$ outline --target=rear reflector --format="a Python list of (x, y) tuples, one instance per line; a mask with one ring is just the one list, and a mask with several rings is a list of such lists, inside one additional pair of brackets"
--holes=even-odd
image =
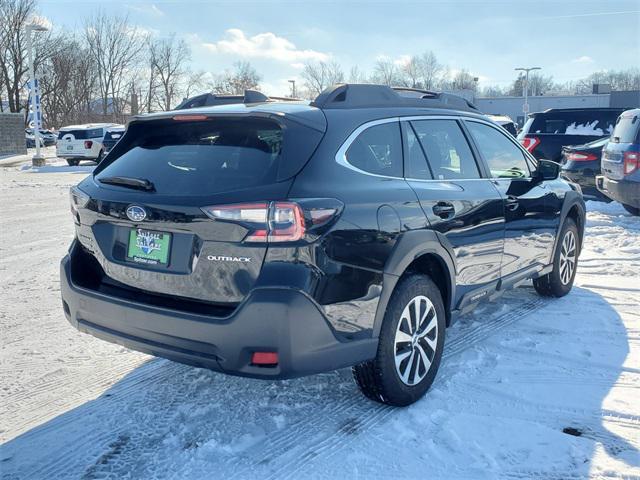
[(251, 363), (254, 365), (269, 366), (273, 366), (277, 365), (279, 360), (277, 352), (253, 352)]

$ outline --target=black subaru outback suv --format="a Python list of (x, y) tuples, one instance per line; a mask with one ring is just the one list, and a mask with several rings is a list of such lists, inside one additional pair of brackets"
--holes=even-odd
[(583, 236), (585, 209), (579, 188), (558, 177), (558, 164), (534, 159), (517, 141), (463, 99), (450, 95), (372, 85), (335, 85), (310, 103), (274, 102), (248, 91), (246, 102), (135, 117), (124, 136), (92, 174), (71, 190), (71, 207), (77, 235), (61, 264), (61, 289), (65, 315), (76, 328), (100, 338), (155, 355), (225, 373), (265, 379), (288, 378), (352, 366), (357, 384), (369, 398), (394, 405), (408, 405), (422, 396), (434, 380), (442, 355), (446, 331), (455, 313), (472, 309), (480, 300), (490, 298), (530, 278), (539, 294), (560, 297), (571, 290)]

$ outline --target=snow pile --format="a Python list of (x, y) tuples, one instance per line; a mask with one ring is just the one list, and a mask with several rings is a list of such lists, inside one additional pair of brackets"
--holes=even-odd
[(602, 128), (597, 128), (598, 120), (594, 121), (589, 123), (580, 123), (574, 122), (568, 125), (564, 133), (568, 135), (581, 135), (602, 136), (611, 134), (612, 130), (612, 125), (604, 132)]
[(3, 348), (0, 358), (0, 438), (0, 468), (3, 478), (461, 478), (473, 479), (520, 478), (562, 479), (607, 476), (640, 477), (640, 354), (638, 305), (640, 261), (640, 219), (629, 216), (619, 205), (590, 202), (586, 238), (574, 291), (562, 299), (541, 299), (527, 284), (493, 303), (485, 303), (448, 330), (442, 369), (428, 395), (410, 408), (396, 409), (372, 403), (359, 394), (348, 369), (291, 381), (261, 381), (225, 376), (136, 353), (76, 332), (65, 320), (59, 301), (58, 263), (72, 237), (72, 221), (68, 209), (67, 188), (79, 178), (74, 175), (25, 175), (9, 170), (0, 183), (0, 229), (3, 233), (0, 278), (4, 299), (0, 327)]

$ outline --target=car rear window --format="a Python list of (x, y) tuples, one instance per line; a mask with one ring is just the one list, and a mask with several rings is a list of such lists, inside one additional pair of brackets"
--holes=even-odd
[(611, 137), (615, 142), (624, 143), (635, 143), (639, 135), (640, 119), (638, 115), (624, 115), (619, 117)]
[(76, 140), (81, 140), (94, 138), (98, 138), (102, 137), (103, 133), (102, 128), (97, 128), (93, 129), (88, 129), (66, 130), (60, 131), (57, 138), (61, 139), (68, 134), (72, 134)]
[(184, 121), (142, 122), (128, 131), (123, 140), (125, 152), (120, 154), (96, 175), (97, 179), (116, 176), (143, 178), (150, 180), (158, 192), (173, 195), (209, 194), (248, 188), (275, 182), (283, 145), (283, 130), (278, 123), (264, 119), (211, 119), (204, 121)]
[(616, 119), (619, 115), (619, 111), (586, 110), (582, 111), (568, 110), (557, 110), (559, 111), (546, 112), (540, 113), (529, 119), (523, 129), (526, 133), (533, 134), (560, 134), (575, 135), (606, 136), (610, 135), (613, 130)]

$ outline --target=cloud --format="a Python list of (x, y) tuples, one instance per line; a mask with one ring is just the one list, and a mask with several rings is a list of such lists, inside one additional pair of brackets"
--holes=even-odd
[(43, 27), (47, 29), (47, 30), (51, 30), (52, 26), (52, 23), (47, 17), (39, 15), (32, 15), (29, 19), (28, 23), (36, 25), (40, 27)]
[(141, 13), (146, 14), (157, 17), (160, 17), (165, 15), (163, 11), (158, 7), (154, 4), (143, 4), (141, 5), (125, 5), (131, 10)]
[(309, 49), (299, 49), (290, 41), (285, 38), (276, 35), (270, 32), (261, 33), (251, 37), (247, 37), (243, 31), (239, 29), (228, 29), (225, 33), (224, 38), (214, 43), (203, 43), (203, 46), (210, 51), (216, 53), (235, 55), (245, 57), (270, 59), (294, 64), (306, 61), (327, 61), (331, 55), (325, 53)]
[(572, 63), (585, 64), (591, 64), (595, 62), (594, 59), (589, 56), (584, 55), (572, 60)]

